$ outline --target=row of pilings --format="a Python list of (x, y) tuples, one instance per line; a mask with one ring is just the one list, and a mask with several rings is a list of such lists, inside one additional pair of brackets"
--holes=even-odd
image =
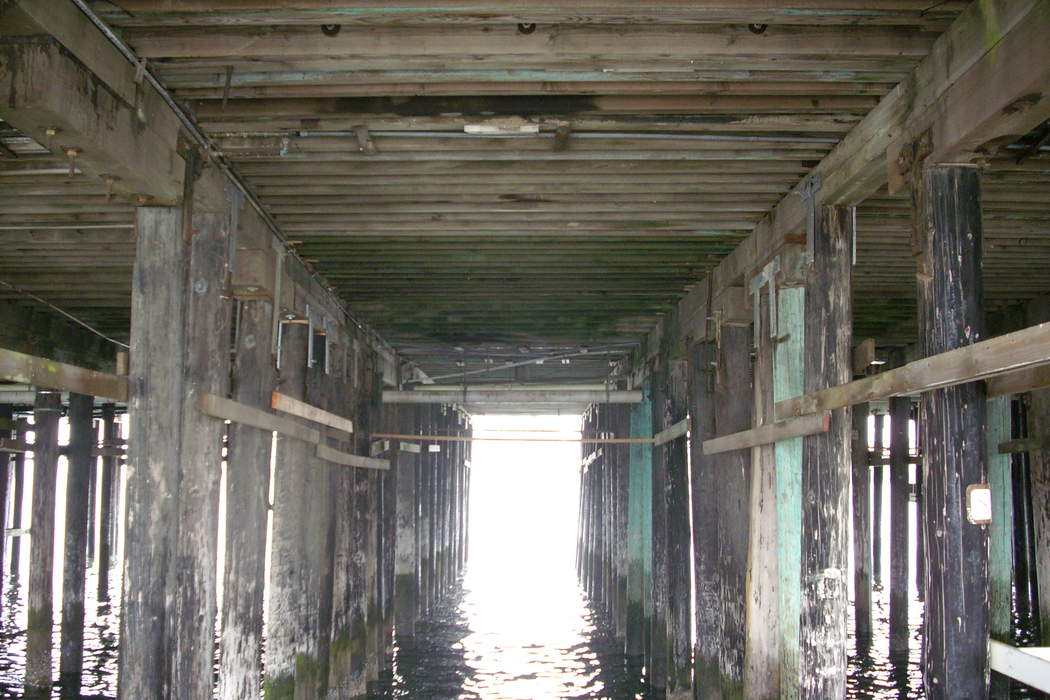
[[(981, 301), (979, 176), (964, 167), (940, 166), (926, 170), (920, 188), (929, 205), (916, 211), (926, 251), (921, 261), (918, 343), (884, 350), (885, 364), (855, 363), (851, 335), (852, 211), (827, 205), (814, 212), (813, 248), (786, 246), (777, 254), (778, 273), (710, 300), (687, 319), (672, 311), (617, 376), (630, 376), (630, 388), (644, 389), (644, 401), (627, 409), (611, 404), (592, 405), (584, 415), (578, 553), (579, 578), (595, 607), (610, 617), (628, 655), (639, 663), (652, 694), (671, 698), (845, 697), (852, 652), (861, 668), (867, 655), (889, 657), (900, 677), (908, 678), (908, 657), (921, 659), (924, 692), (928, 698), (1008, 697), (1012, 681), (990, 670), (989, 641), (1050, 645), (1050, 471), (1045, 454), (1049, 391), (1033, 376), (988, 386), (961, 368), (952, 387), (923, 378), (930, 355), (944, 359), (983, 339), (986, 320), (1004, 334), (1046, 321), (1050, 302), (1038, 299), (1022, 309), (986, 314)], [(828, 407), (818, 428), (787, 434), (791, 415), (819, 416), (793, 402), (804, 394)], [(878, 384), (845, 385), (906, 363), (910, 368)], [(889, 603), (885, 642), (873, 601), (884, 588)], [(922, 609), (921, 635), (908, 627)], [(912, 388), (889, 390), (905, 377)]]
[[(395, 622), (398, 636), (413, 636), (417, 622), (452, 590), (466, 562), (471, 421), (464, 412), (445, 405), (388, 407), (380, 415), (388, 430), (421, 437), (416, 440), (375, 441), (370, 448), (390, 460), (389, 471), (338, 466), (308, 456), (297, 464), (294, 441), (231, 423), (215, 451), (224, 450), (225, 559), (217, 581), (225, 605), (216, 613), (219, 624), (218, 691), (223, 698), (258, 697), (264, 675), (266, 698), (364, 696), (368, 683), (390, 666)], [(39, 390), (32, 411), (0, 405), (0, 519), (11, 537), (0, 538), (1, 582), (24, 580), (28, 615), (25, 697), (49, 698), (57, 680), (62, 697), (79, 697), (84, 666), (86, 602), (96, 601), (102, 612), (110, 610), (111, 589), (121, 585), (120, 541), (136, 537), (123, 528), (121, 486), (129, 477), (119, 408), (90, 396)], [(369, 389), (357, 406), (356, 419), (370, 431), (379, 405)], [(59, 624), (58, 679), (52, 673), (54, 658), (52, 618)], [(254, 471), (261, 478), (252, 491), (244, 461), (263, 467)], [(59, 586), (54, 585), (55, 552), (60, 552), (63, 574)], [(120, 672), (151, 673), (151, 667), (132, 667), (122, 659)], [(445, 435), (459, 440), (425, 441), (423, 435)], [(22, 571), (23, 549), (28, 549), (28, 572)], [(285, 338), (288, 348), (295, 348), (294, 330)], [(98, 586), (93, 594), (85, 589), (92, 579)], [(268, 578), (264, 564), (268, 554), (272, 560)], [(286, 363), (284, 377), (295, 376)], [(68, 429), (68, 444), (59, 440)]]

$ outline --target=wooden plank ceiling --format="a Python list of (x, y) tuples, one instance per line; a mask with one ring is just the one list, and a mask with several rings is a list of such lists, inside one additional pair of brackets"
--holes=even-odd
[[(608, 358), (636, 341), (715, 264), (895, 85), (903, 80), (966, 3), (958, 0), (707, 0), (444, 3), (401, 0), (380, 6), (357, 0), (95, 0), (91, 4), (164, 82), (251, 186), (301, 253), (362, 318), (431, 373), (440, 375), (536, 355), (592, 351), (558, 366), (565, 380), (582, 381), (608, 373)], [(115, 228), (62, 233), (44, 224), (126, 224), (132, 214), (127, 204), (105, 202), (104, 187), (69, 176), (64, 158), (33, 156), (40, 174), (17, 174), (30, 166), (26, 157), (0, 163), (4, 221), (41, 222), (33, 236), (6, 236), (0, 278), (32, 286), (102, 322), (108, 332), (125, 334), (131, 231)], [(1019, 251), (1036, 238), (1040, 257), (1048, 249), (1046, 157), (1039, 151), (1019, 165), (1004, 156), (988, 173), (989, 295), (1002, 305), (1047, 288), (1046, 267)], [(904, 337), (915, 309), (906, 199), (879, 195), (859, 210), (857, 336)], [(502, 381), (540, 376), (509, 370), (480, 376)], [(38, 234), (51, 244), (18, 248)], [(36, 275), (51, 266), (47, 284)]]

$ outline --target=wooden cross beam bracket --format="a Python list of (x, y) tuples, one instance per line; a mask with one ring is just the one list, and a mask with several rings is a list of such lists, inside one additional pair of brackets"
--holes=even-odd
[(343, 439), (348, 439), (353, 432), (353, 424), (350, 420), (293, 398), (275, 391), (271, 396), (271, 408), (292, 415), (332, 428), (341, 435), (334, 436)]
[(688, 419), (683, 419), (656, 434), (652, 439), (654, 445), (659, 446), (686, 435), (688, 431), (689, 423)]
[[(1024, 373), (1032, 379), (1040, 376), (1031, 370), (1050, 365), (1050, 323), (1042, 324), (908, 363), (904, 366), (851, 382), (779, 402), (775, 406), (776, 419), (785, 419), (892, 397), (915, 394), (979, 380)], [(1023, 390), (1033, 387), (1020, 388), (1014, 383), (1014, 389)]]
[(779, 421), (763, 425), (744, 431), (706, 440), (702, 444), (703, 453), (709, 455), (750, 448), (781, 441), (826, 432), (830, 429), (831, 411), (824, 411), (819, 413)]
[(989, 665), (991, 669), (1041, 691), (1050, 692), (1050, 647), (1036, 647), (1020, 648), (994, 640), (989, 640)]

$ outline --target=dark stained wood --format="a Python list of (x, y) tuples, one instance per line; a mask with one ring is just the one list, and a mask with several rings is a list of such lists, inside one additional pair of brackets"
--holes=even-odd
[[(259, 696), (261, 692), (262, 629), (264, 606), (266, 535), (269, 506), (270, 468), (273, 433), (231, 421), (228, 427), (226, 479), (226, 509), (224, 591), (220, 645), (219, 697), (225, 700)], [(263, 409), (275, 384), (275, 365), (271, 351), (273, 328), (272, 302), (260, 299), (240, 302), (231, 383), (231, 395), (234, 400)]]
[(94, 397), (79, 394), (70, 394), (68, 416), (70, 431), (66, 487), (61, 633), (60, 640), (60, 683), (63, 697), (76, 697), (80, 695), (84, 650), (85, 578), (87, 561), (89, 485), (95, 460), (92, 454), (97, 438), (93, 422)]
[[(1034, 569), (1037, 589), (1038, 611), (1040, 621), (1039, 638), (1041, 645), (1050, 646), (1050, 450), (1043, 449), (1030, 452), (1029, 463), (1031, 485), (1032, 525), (1035, 552)], [(1032, 391), (1027, 397), (1027, 436), (1050, 436), (1050, 388)], [(1050, 320), (1050, 299), (1043, 296), (1034, 300), (1026, 307), (1026, 319), (1028, 323), (1044, 322)]]
[(137, 351), (130, 356), (129, 389), (129, 432), (126, 498), (126, 533), (121, 625), (118, 697), (124, 700), (147, 697), (165, 698), (173, 652), (168, 634), (173, 612), (168, 593), (168, 581), (174, 566), (179, 480), (181, 426), (184, 363), (181, 350), (172, 347), (173, 335), (181, 339), (187, 308), (186, 271), (189, 266), (188, 245), (182, 234), (183, 214), (179, 208), (140, 207), (136, 226), (138, 241), (132, 297), (131, 340)]
[[(11, 488), (13, 492), (11, 500), (11, 521), (14, 527), (22, 527), (24, 520), (23, 506), (25, 478), (25, 453), (13, 453), (11, 472)], [(21, 542), (23, 538), (12, 538), (10, 558), (10, 575), (12, 580), (18, 581), (21, 568)], [(26, 434), (25, 428), (20, 428), (15, 431), (17, 440), (24, 442)]]
[(890, 563), (889, 580), (889, 609), (890, 653), (895, 659), (906, 658), (909, 642), (908, 614), (909, 600), (909, 548), (910, 516), (909, 493), (910, 489), (909, 438), (908, 428), (910, 415), (911, 401), (908, 397), (894, 397), (889, 400), (890, 440), (889, 488), (889, 523), (890, 527), (889, 546)]
[[(307, 567), (305, 532), (307, 513), (307, 471), (312, 467), (309, 446), (300, 440), (284, 438), (277, 441), (273, 488), (272, 533), (268, 624), (264, 664), (267, 672), (264, 688), (265, 700), (286, 700), (294, 697), (298, 654), (304, 637), (307, 633), (302, 605), (306, 593)], [(298, 399), (304, 398), (308, 328), (304, 325), (282, 323), (278, 387), (281, 392)]]
[[(987, 588), (987, 535), (985, 527), (966, 521), (966, 490), (969, 485), (986, 483), (985, 440), (986, 397), (984, 383), (976, 382), (922, 394), (922, 419), (924, 434), (924, 490), (923, 513), (926, 536), (925, 688), (930, 700), (985, 697), (988, 691), (987, 642), (989, 634)], [(918, 289), (920, 339), (926, 356), (981, 341), (983, 334), (981, 258), (980, 182), (978, 171), (967, 166), (927, 166), (913, 192), (917, 196), (916, 233), (922, 251)]]
[[(6, 528), (8, 521), (7, 507), (8, 503), (8, 492), (12, 485), (13, 461), (10, 453), (2, 452), (0, 456), (0, 528)], [(0, 601), (3, 600), (3, 587), (5, 582), (4, 559), (7, 537), (0, 538)], [(0, 422), (11, 422), (13, 415), (13, 405), (0, 406)], [(0, 428), (0, 436), (7, 437), (16, 435), (18, 431), (6, 428)], [(17, 521), (13, 527), (19, 527)], [(0, 609), (2, 609), (2, 603), (0, 603)]]
[[(668, 603), (667, 616), (668, 625), (667, 698), (692, 698), (692, 633), (690, 579), (691, 554), (688, 447), (686, 437), (683, 435), (655, 449), (663, 451), (666, 468), (665, 493), (667, 528)], [(664, 428), (686, 419), (688, 408), (688, 363), (685, 357), (668, 360), (665, 410), (663, 418)], [(611, 510), (614, 514), (619, 511), (618, 500), (610, 499)], [(622, 411), (623, 407), (605, 406), (608, 411), (618, 408)], [(618, 540), (620, 536), (618, 527), (613, 534)]]
[(228, 262), (229, 214), (196, 212), (192, 216), (186, 326), (182, 339), (184, 356), (184, 386), (179, 399), (183, 401), (180, 428), (182, 432), (178, 505), (179, 522), (173, 563), (175, 579), (174, 659), (171, 692), (175, 697), (206, 698), (213, 694), (215, 634), (218, 583), (216, 577), (222, 449), (226, 426), (198, 409), (199, 398), (205, 394), (227, 395), (229, 380), (229, 344), (231, 307), (225, 286)]
[(883, 513), (885, 478), (885, 468), (881, 462), (885, 457), (885, 422), (886, 414), (879, 412), (873, 412), (874, 426), (873, 451), (876, 461), (871, 470), (872, 474), (872, 510), (871, 517), (872, 529), (871, 536), (872, 558), (872, 575), (873, 585), (881, 590), (883, 582), (882, 569), (884, 549), (883, 544)]
[(53, 564), (55, 540), (55, 491), (58, 457), (58, 431), (61, 408), (60, 394), (47, 391), (38, 391), (34, 405), (34, 425), (35, 441), (30, 529), (33, 535), (30, 545), (29, 577), (27, 599), (26, 658), (25, 698), (42, 699), (50, 698), (52, 687)]
[[(652, 592), (651, 655), (648, 666), (648, 683), (657, 693), (666, 692), (671, 661), (668, 651), (670, 647), (668, 614), (669, 598), (669, 579), (667, 500), (667, 457), (666, 450), (654, 447), (652, 455), (652, 571), (651, 588)], [(668, 414), (668, 368), (664, 365), (655, 367), (651, 374), (652, 418), (654, 435), (664, 429)]]
[[(829, 432), (803, 438), (803, 457), (801, 670), (800, 697), (814, 699), (846, 696), (846, 682), (848, 526), (850, 487), (850, 409), (834, 410)], [(812, 264), (806, 274), (805, 390), (809, 392), (847, 382), (851, 379), (851, 217), (848, 208), (824, 207), (817, 218)]]
[[(419, 515), (418, 464), (421, 459), (418, 455), (406, 450), (399, 449), (396, 454), (397, 483), (394, 600), (395, 629), (399, 638), (414, 637), (419, 613), (419, 588), (417, 523)], [(421, 408), (416, 406), (402, 406), (398, 408), (399, 433), (411, 434), (418, 431)]]
[(869, 464), (868, 431), (869, 406), (865, 403), (852, 406), (852, 482), (853, 563), (855, 601), (854, 610), (855, 634), (859, 648), (870, 644), (872, 633), (872, 558), (871, 535), (871, 468)]

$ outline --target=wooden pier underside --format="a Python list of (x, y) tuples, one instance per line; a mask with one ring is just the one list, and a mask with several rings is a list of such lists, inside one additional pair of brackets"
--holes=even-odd
[[(922, 571), (892, 566), (894, 644), (903, 648), (901, 591), (910, 574), (942, 612), (926, 619), (928, 697), (1001, 697), (1002, 677), (984, 688), (987, 638), (1010, 639), (1002, 608), (1022, 568), (1042, 595), (1041, 645), (1050, 646), (1050, 466), (1047, 450), (1050, 268), (1050, 8), (1046, 0), (700, 0), (424, 3), (417, 0), (10, 0), (0, 4), (0, 398), (4, 463), (33, 448), (49, 471), (57, 456), (52, 412), (65, 405), (83, 428), (89, 397), (98, 397), (112, 433), (114, 412), (129, 411), (127, 522), (150, 524), (127, 551), (125, 654), (173, 661), (123, 676), (121, 697), (205, 698), (211, 685), (210, 625), (217, 617), (236, 636), (222, 640), (221, 697), (257, 692), (264, 588), (269, 587), (268, 697), (356, 697), (385, 661), (395, 628), (410, 635), (465, 565), (471, 429), (467, 411), (584, 413), (578, 572), (593, 600), (613, 618), (627, 654), (645, 665), (651, 686), (669, 697), (830, 697), (843, 688), (846, 606), (855, 604), (858, 640), (870, 636), (872, 562), (864, 552), (847, 562), (850, 536), (878, 552), (882, 497), (860, 508), (888, 465), (890, 518), (918, 493), (920, 522), (892, 531), (893, 552), (916, 537)], [(215, 580), (221, 450), (243, 479), (224, 497), (255, 530), (228, 553), (227, 581)], [(1019, 473), (998, 448), (1025, 455), (1030, 504), (997, 524), (959, 510), (976, 488), (1005, 510)], [(261, 580), (270, 479), (277, 488), (272, 547), (282, 572)], [(866, 412), (891, 415), (889, 453), (868, 454)], [(37, 628), (27, 694), (46, 684), (45, 641)], [(951, 637), (949, 616), (986, 596), (971, 626)], [(1010, 539), (1024, 528), (1037, 560), (1016, 563)], [(912, 456), (902, 427), (912, 407), (923, 442)], [(108, 479), (116, 478), (115, 445), (95, 446)], [(216, 609), (220, 587), (244, 593), (239, 608)], [(23, 444), (34, 405), (44, 441)], [(37, 550), (31, 575), (44, 582), (46, 551)], [(41, 592), (30, 604), (42, 616), (52, 602)], [(54, 527), (33, 502), (34, 528)], [(865, 591), (847, 601), (847, 576)], [(91, 462), (80, 434), (78, 464)], [(173, 563), (196, 573), (167, 577)], [(900, 473), (916, 462), (918, 484)]]

